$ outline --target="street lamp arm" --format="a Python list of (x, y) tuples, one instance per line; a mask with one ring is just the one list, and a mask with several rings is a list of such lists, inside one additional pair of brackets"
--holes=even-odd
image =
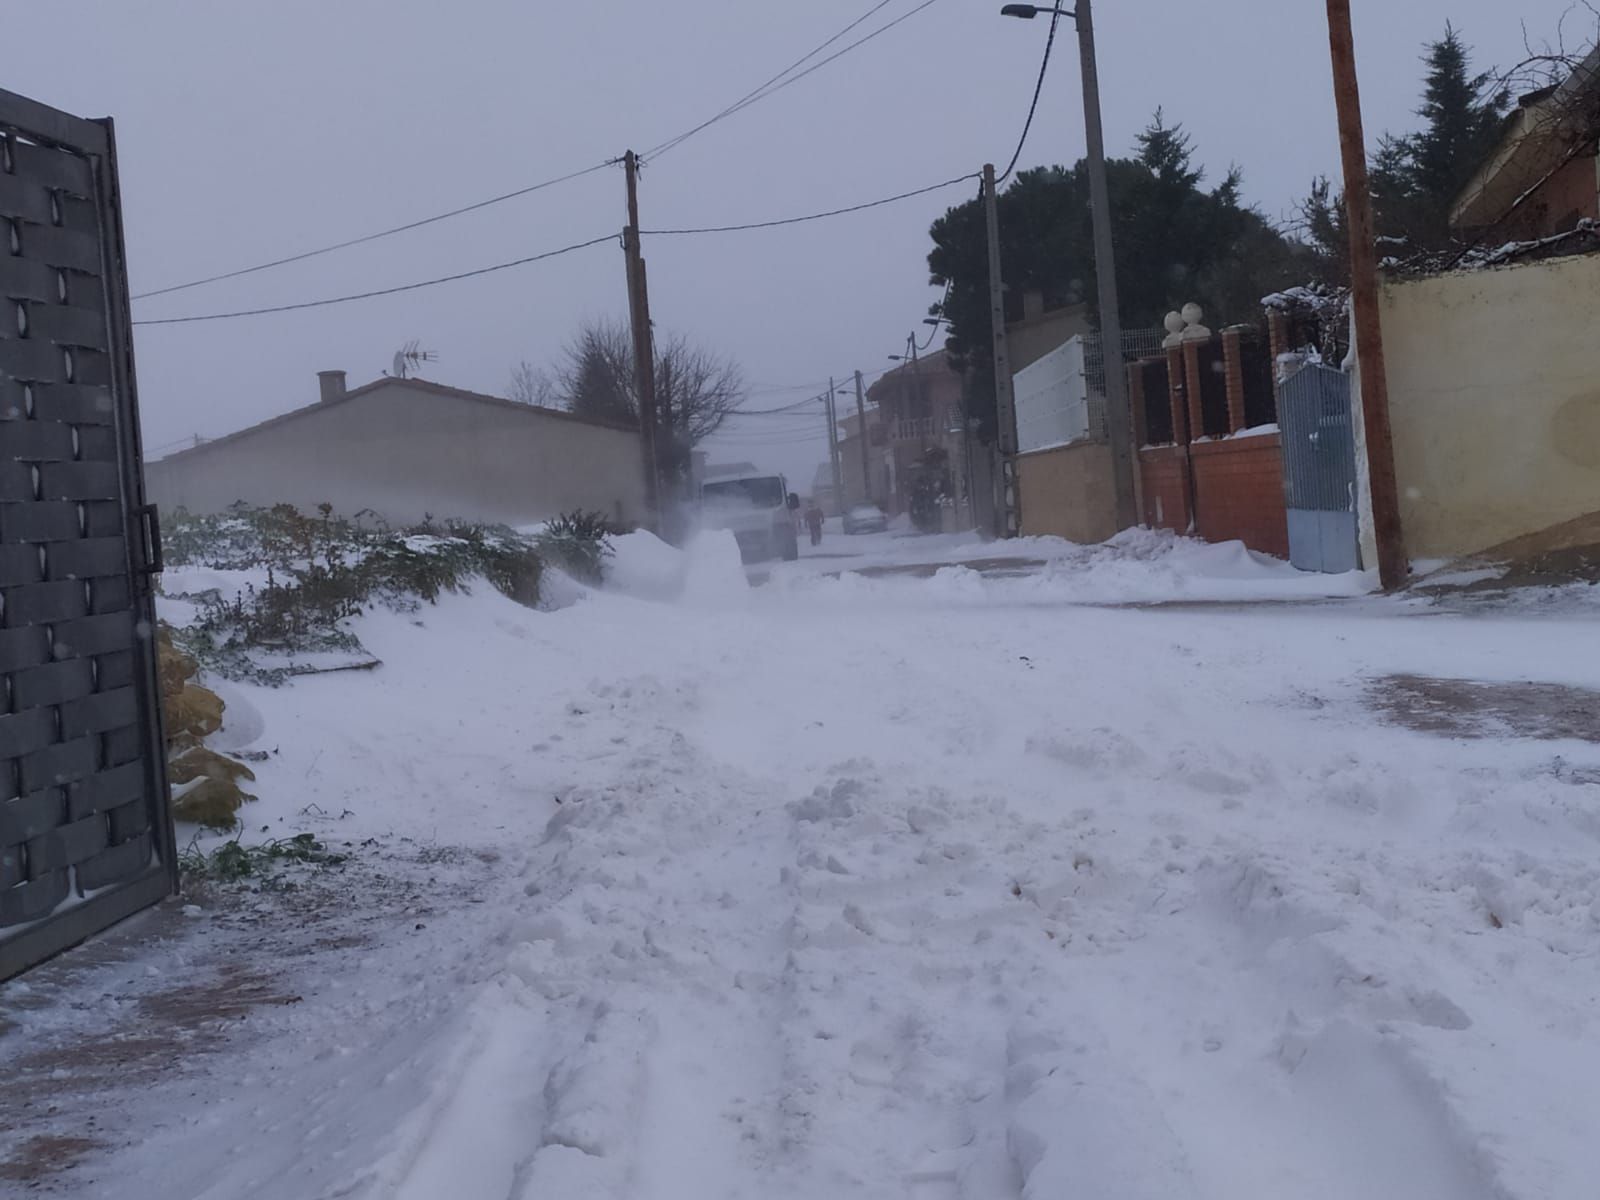
[(1048, 8), (1030, 4), (1007, 4), (1002, 7), (1001, 15), (1031, 20), (1040, 15), (1063, 16), (1076, 19), (1076, 12), (1059, 6)]

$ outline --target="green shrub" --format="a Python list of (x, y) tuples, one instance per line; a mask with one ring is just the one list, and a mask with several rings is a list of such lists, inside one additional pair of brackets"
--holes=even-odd
[(180, 870), (187, 879), (226, 883), (256, 880), (268, 887), (288, 887), (279, 877), (283, 868), (294, 865), (322, 868), (342, 866), (349, 856), (331, 851), (311, 834), (303, 833), (286, 839), (277, 839), (256, 845), (245, 845), (234, 838), (207, 854), (192, 843), (179, 857)]
[(536, 540), (539, 548), (552, 563), (583, 583), (598, 585), (602, 582), (605, 559), (614, 552), (609, 540), (621, 531), (603, 514), (581, 510), (560, 515), (548, 522)]

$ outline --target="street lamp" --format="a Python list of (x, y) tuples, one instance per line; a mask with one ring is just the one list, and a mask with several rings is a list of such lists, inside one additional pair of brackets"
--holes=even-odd
[(1002, 15), (1031, 20), (1041, 14), (1074, 19), (1079, 36), (1089, 179), (1107, 410), (1107, 432), (1113, 456), (1113, 477), (1118, 528), (1128, 528), (1137, 522), (1133, 474), (1132, 425), (1122, 353), (1122, 337), (1092, 18), (1092, 0), (1077, 0), (1076, 10), (1027, 4), (1008, 4), (1001, 8)]

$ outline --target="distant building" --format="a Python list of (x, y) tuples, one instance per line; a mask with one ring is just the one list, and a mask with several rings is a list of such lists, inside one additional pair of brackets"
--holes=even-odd
[(883, 374), (867, 392), (877, 410), (882, 434), (881, 460), (887, 471), (889, 487), (884, 506), (891, 515), (916, 511), (920, 507), (936, 502), (948, 510), (965, 501), (968, 444), (964, 429), (963, 382), (942, 348)]
[(839, 418), (841, 473), (844, 487), (843, 508), (874, 504), (888, 511), (891, 507), (890, 499), (894, 491), (894, 473), (893, 458), (882, 413), (875, 405), (865, 408), (864, 434), (862, 417), (854, 412), (842, 413)]
[(286, 502), (307, 513), (326, 503), (343, 516), (372, 513), (395, 525), (415, 524), (426, 517), (527, 525), (575, 509), (595, 510), (624, 523), (638, 523), (647, 517), (642, 453), (637, 430), (416, 379), (384, 378), (347, 391), (343, 371), (320, 372), (320, 401), (145, 465), (149, 498), (166, 510), (183, 508), (196, 513), (220, 512), (240, 501), (263, 507)]
[(1538, 239), (1573, 230), (1581, 220), (1600, 220), (1600, 162), (1595, 149), (1600, 126), (1600, 51), (1597, 47), (1561, 84), (1524, 95), (1507, 119), (1500, 141), (1460, 192), (1450, 214), (1451, 227), (1464, 235), (1504, 241)]

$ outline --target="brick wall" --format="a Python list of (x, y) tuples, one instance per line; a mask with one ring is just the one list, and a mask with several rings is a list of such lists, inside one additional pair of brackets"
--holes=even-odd
[(1176, 446), (1145, 447), (1138, 452), (1141, 474), (1144, 523), (1154, 528), (1167, 528), (1181, 533), (1187, 532), (1190, 524), (1188, 470), (1184, 448)]
[(1278, 434), (1196, 443), (1190, 447), (1193, 461), (1197, 534), (1209, 541), (1241, 540), (1252, 549), (1284, 558), (1288, 557), (1287, 520), (1283, 489), (1281, 441)]

